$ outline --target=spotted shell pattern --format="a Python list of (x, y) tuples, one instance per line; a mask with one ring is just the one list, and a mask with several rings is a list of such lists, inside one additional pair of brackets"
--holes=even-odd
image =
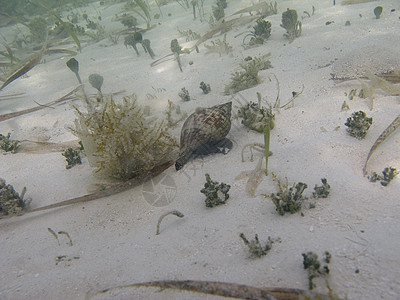
[(189, 116), (184, 123), (181, 131), (180, 144), (180, 154), (175, 164), (176, 170), (181, 169), (186, 162), (187, 162), (194, 151), (202, 145), (219, 141), (223, 139), (229, 133), (231, 126), (231, 115), (232, 101), (224, 104), (198, 110)]

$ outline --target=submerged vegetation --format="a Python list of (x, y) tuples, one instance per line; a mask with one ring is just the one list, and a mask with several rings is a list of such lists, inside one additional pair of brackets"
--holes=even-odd
[(215, 40), (211, 41), (211, 45), (205, 44), (204, 43), (204, 47), (208, 49), (207, 54), (210, 53), (218, 53), (219, 55), (220, 56), (224, 54), (225, 55), (229, 54), (233, 51), (233, 47), (226, 41), (226, 34), (225, 34), (223, 39), (222, 42), (219, 38)]
[(308, 271), (309, 289), (312, 290), (315, 286), (313, 280), (318, 277), (328, 275), (330, 271), (328, 265), (330, 263), (331, 259), (331, 254), (327, 251), (324, 252), (323, 261), (325, 264), (323, 266), (316, 253), (309, 251), (311, 252), (304, 253), (302, 254), (303, 258), (303, 263), (304, 269)]
[(209, 174), (205, 174), (206, 178), (206, 182), (203, 189), (201, 189), (201, 193), (203, 193), (206, 197), (205, 201), (206, 205), (206, 207), (213, 207), (218, 205), (225, 204), (229, 197), (228, 193), (230, 189), (230, 185), (224, 183), (220, 183), (212, 180), (211, 179)]
[(282, 22), (281, 27), (285, 29), (286, 29), (286, 33), (283, 35), (288, 38), (289, 42), (293, 42), (295, 38), (299, 37), (301, 35), (302, 29), (302, 25), (301, 21), (298, 20), (298, 15), (296, 10), (290, 9), (288, 7), (287, 11), (283, 12), (282, 15)]
[[(283, 216), (287, 211), (293, 214), (299, 211), (301, 211), (303, 203), (308, 198), (304, 196), (303, 197), (303, 193), (308, 186), (306, 183), (301, 182), (295, 183), (291, 186), (289, 186), (287, 177), (284, 184), (278, 179), (274, 173), (272, 173), (273, 178), (278, 184), (279, 191), (270, 195), (264, 194), (264, 197), (271, 199), (275, 205), (276, 210), (279, 214)], [(328, 183), (326, 178), (321, 178), (322, 186), (315, 185), (312, 195), (313, 198), (327, 198), (330, 192), (330, 186)], [(314, 208), (314, 204), (310, 203), (310, 208)]]
[(245, 39), (250, 36), (249, 46), (260, 45), (264, 44), (265, 40), (266, 40), (270, 37), (271, 33), (271, 22), (260, 18), (261, 19), (257, 19), (256, 23), (253, 27), (253, 30), (243, 38), (243, 45), (245, 40)]
[(259, 258), (262, 256), (266, 255), (268, 251), (272, 248), (272, 243), (274, 242), (269, 236), (267, 242), (265, 246), (262, 246), (258, 238), (258, 236), (256, 233), (254, 240), (248, 241), (249, 240), (245, 237), (244, 233), (241, 233), (240, 236), (246, 246), (248, 246), (249, 250), (250, 258)]
[(76, 108), (77, 118), (75, 121), (75, 127), (71, 131), (81, 139), (90, 165), (96, 168), (96, 172), (104, 176), (125, 180), (141, 175), (145, 174), (155, 167), (171, 159), (170, 155), (172, 150), (177, 146), (176, 142), (170, 135), (163, 121), (159, 122), (145, 116), (143, 111), (136, 103), (136, 97), (132, 96), (123, 98), (121, 103), (115, 102), (111, 97), (107, 97), (104, 102), (99, 103), (92, 112), (84, 113)]
[(200, 88), (203, 92), (204, 94), (208, 94), (211, 90), (210, 84), (206, 84), (203, 80), (201, 83), (200, 81)]
[(243, 70), (232, 74), (231, 81), (229, 84), (225, 86), (225, 95), (233, 94), (238, 92), (255, 86), (260, 83), (260, 79), (257, 73), (261, 70), (272, 68), (270, 61), (266, 58), (269, 56), (269, 53), (260, 57), (253, 58), (249, 61), (245, 62), (240, 65)]
[(369, 179), (372, 182), (380, 181), (380, 182), (382, 186), (387, 186), (400, 172), (395, 168), (391, 167), (387, 167), (382, 171), (382, 175), (380, 175), (375, 172), (373, 172)]
[(294, 184), (290, 188), (286, 178), (286, 183), (282, 184), (273, 174), (274, 180), (278, 181), (279, 192), (273, 193), (269, 196), (275, 205), (276, 206), (276, 210), (280, 215), (284, 215), (286, 212), (290, 212), (292, 214), (296, 212), (301, 210), (302, 204), (305, 199), (303, 195), (304, 190), (308, 187), (307, 184), (300, 182)]
[(366, 134), (372, 123), (372, 118), (367, 118), (366, 113), (362, 111), (357, 111), (359, 112), (355, 112), (349, 117), (344, 125), (348, 127), (347, 132), (352, 136), (358, 138), (356, 139), (361, 139), (365, 138)]
[(80, 151), (72, 148), (69, 148), (62, 153), (62, 154), (66, 159), (67, 162), (66, 169), (70, 169), (71, 168), (77, 164), (81, 164), (82, 162), (81, 163)]
[(26, 188), (24, 187), (20, 195), (17, 193), (12, 185), (6, 184), (6, 181), (2, 178), (0, 178), (0, 213), (5, 215), (14, 214), (20, 214), (25, 209), (26, 209), (30, 202), (30, 199), (24, 200), (24, 196), (26, 192)]
[(191, 98), (188, 91), (184, 86), (178, 94), (178, 95), (181, 99), (181, 100), (186, 102), (191, 100)]
[(9, 133), (5, 136), (1, 134), (0, 135), (0, 147), (3, 151), (7, 152), (16, 153), (20, 145), (18, 140), (13, 140), (9, 137), (11, 137), (11, 133)]
[(261, 106), (261, 102), (257, 103), (251, 101), (245, 105), (241, 105), (238, 111), (238, 115), (242, 120), (242, 124), (251, 129), (261, 133), (263, 132), (266, 125), (268, 124), (271, 131), (274, 127), (274, 122), (275, 116), (272, 112), (272, 107), (267, 108), (263, 106)]

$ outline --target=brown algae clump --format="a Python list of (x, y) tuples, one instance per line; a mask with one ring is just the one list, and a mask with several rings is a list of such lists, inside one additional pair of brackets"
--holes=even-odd
[(169, 160), (172, 149), (178, 145), (168, 132), (169, 127), (162, 122), (155, 122), (153, 118), (147, 118), (141, 108), (136, 105), (136, 96), (130, 97), (124, 97), (121, 103), (116, 103), (112, 98), (108, 98), (103, 102), (99, 103), (94, 110), (87, 113), (81, 112), (76, 108), (78, 118), (75, 121), (75, 128), (71, 130), (80, 138), (84, 147), (90, 165), (96, 168), (96, 172), (106, 177), (110, 177), (125, 180), (148, 173), (153, 168)]

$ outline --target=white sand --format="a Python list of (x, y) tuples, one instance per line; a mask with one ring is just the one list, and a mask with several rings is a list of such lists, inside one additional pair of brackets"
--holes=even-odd
[[(386, 188), (363, 177), (362, 168), (369, 150), (378, 136), (400, 112), (398, 96), (388, 96), (378, 89), (375, 95), (375, 108), (370, 112), (368, 100), (356, 97), (350, 102), (345, 94), (361, 86), (357, 80), (335, 84), (329, 74), (341, 68), (331, 64), (347, 62), (372, 70), (390, 65), (380, 53), (399, 53), (399, 18), (400, 6), (396, 0), (381, 1), (348, 6), (332, 5), (332, 1), (279, 1), (278, 14), (268, 18), (272, 23), (272, 35), (265, 45), (247, 50), (241, 47), (243, 35), (235, 36), (249, 29), (244, 26), (228, 31), (227, 40), (233, 47), (233, 56), (205, 55), (206, 50), (202, 44), (199, 54), (182, 55), (183, 73), (172, 60), (150, 68), (151, 59), (143, 53), (138, 58), (132, 49), (126, 49), (121, 37), (117, 46), (106, 40), (84, 47), (76, 57), (80, 64), (80, 73), (89, 93), (96, 92), (87, 82), (88, 75), (95, 72), (104, 76), (104, 94), (126, 90), (126, 95), (136, 93), (141, 104), (149, 105), (159, 114), (166, 109), (168, 99), (181, 106), (182, 112), (192, 113), (197, 106), (206, 107), (230, 101), (231, 96), (223, 96), (224, 88), (244, 57), (271, 53), (272, 69), (259, 72), (263, 83), (240, 93), (248, 101), (256, 101), (257, 91), (271, 104), (275, 101), (277, 90), (273, 73), (279, 78), (281, 105), (291, 99), (292, 91), (304, 91), (291, 108), (276, 112), (276, 127), (271, 133), (271, 152), (268, 169), (283, 180), (286, 176), (290, 183), (304, 181), (309, 187), (303, 194), (310, 196), (314, 186), (325, 176), (331, 186), (330, 197), (316, 201), (316, 209), (303, 208), (303, 214), (278, 216), (272, 201), (261, 196), (278, 190), (270, 175), (264, 178), (253, 199), (245, 193), (246, 180), (233, 180), (241, 171), (254, 169), (261, 154), (257, 152), (255, 161), (240, 162), (241, 149), (246, 143), (263, 142), (263, 135), (248, 130), (235, 119), (228, 137), (234, 141), (234, 149), (225, 156), (219, 154), (193, 160), (178, 172), (172, 166), (160, 176), (169, 176), (172, 188), (172, 203), (163, 207), (151, 206), (142, 195), (142, 186), (107, 198), (48, 211), (0, 220), (1, 241), (0, 246), (0, 299), (81, 299), (90, 294), (93, 298), (138, 299), (218, 299), (214, 297), (178, 291), (160, 291), (150, 288), (116, 290), (105, 295), (96, 295), (97, 291), (113, 286), (156, 280), (210, 280), (232, 282), (260, 287), (308, 288), (307, 274), (302, 265), (302, 252), (313, 251), (320, 255), (327, 250), (333, 255), (328, 282), (336, 294), (347, 299), (398, 299), (400, 292), (400, 184), (397, 178)], [(19, 191), (25, 186), (34, 208), (90, 193), (105, 180), (94, 177), (86, 158), (82, 164), (66, 171), (64, 157), (58, 152), (29, 153), (22, 148), (20, 153), (0, 156), (0, 176)], [(36, 106), (33, 100), (45, 105), (76, 87), (76, 78), (65, 66), (68, 56), (52, 55), (26, 75), (7, 86), (0, 95), (24, 92), (22, 98), (0, 101), (1, 114)], [(71, 104), (65, 104), (52, 109), (47, 109), (2, 122), (0, 133), (11, 132), (14, 139), (64, 142), (76, 139), (66, 127), (72, 125), (75, 117)], [(162, 7), (164, 16), (156, 27), (145, 34), (158, 58), (169, 53), (169, 42), (176, 37), (184, 47), (192, 46), (179, 36), (176, 26), (183, 30), (190, 28), (203, 35), (210, 26), (192, 18), (191, 11), (172, 3)], [(380, 173), (387, 166), (400, 167), (399, 134), (395, 133), (374, 153), (367, 170)], [(312, 11), (312, 4), (316, 7), (315, 15), (303, 19), (303, 34), (290, 45), (283, 36), (284, 29), (279, 26), (282, 12), (288, 7), (296, 9), (301, 17), (303, 10)], [(205, 207), (204, 196), (200, 191), (205, 181), (204, 173), (209, 173), (212, 179), (232, 185), (228, 204), (210, 209)], [(351, 112), (364, 111), (375, 120), (365, 139), (360, 141), (348, 135), (344, 124)], [(242, 232), (251, 240), (256, 232), (263, 243), (269, 236), (282, 239), (263, 258), (253, 260), (248, 258), (248, 250), (239, 237)], [(89, 16), (96, 16), (93, 6), (101, 14), (106, 30), (121, 28), (121, 23), (111, 21), (122, 5), (104, 7), (95, 4), (87, 9)], [(154, 235), (159, 215), (174, 209), (181, 211), (186, 217), (167, 216), (162, 223), (160, 236)], [(252, 1), (228, 1), (227, 15), (250, 5)], [(68, 232), (74, 244), (69, 247), (66, 235), (60, 235), (60, 246), (46, 228)], [(183, 103), (176, 94), (185, 86), (194, 100)], [(212, 92), (205, 96), (198, 87), (201, 80), (211, 84)], [(383, 16), (377, 21), (372, 12), (377, 4), (384, 6)], [(317, 292), (328, 293), (324, 279), (316, 279)], [(344, 99), (350, 106), (350, 111), (340, 112)], [(205, 0), (206, 14), (211, 11), (212, 1)], [(55, 263), (58, 256), (66, 256), (67, 261)], [(165, 192), (154, 178), (156, 191)], [(178, 139), (181, 124), (172, 132)], [(145, 99), (149, 92), (157, 99)], [(344, 27), (346, 20), (351, 20), (351, 26)], [(157, 93), (153, 88), (166, 90)]]

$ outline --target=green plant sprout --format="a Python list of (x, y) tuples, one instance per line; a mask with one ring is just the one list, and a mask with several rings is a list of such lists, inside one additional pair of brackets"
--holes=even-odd
[(294, 41), (294, 39), (300, 36), (302, 31), (302, 23), (298, 19), (297, 11), (289, 8), (284, 12), (282, 14), (282, 23), (280, 26), (285, 29), (286, 29), (286, 33), (283, 35), (288, 38), (290, 43)]
[(348, 127), (347, 132), (352, 136), (358, 138), (356, 139), (361, 139), (365, 138), (366, 134), (372, 123), (372, 118), (367, 118), (366, 113), (362, 111), (357, 111), (359, 112), (355, 112), (349, 117), (344, 125)]
[(326, 178), (321, 178), (322, 186), (315, 185), (313, 194), (313, 198), (327, 198), (330, 192), (330, 186), (328, 183)]
[(77, 164), (81, 164), (82, 162), (81, 163), (80, 151), (72, 148), (68, 148), (62, 155), (65, 157), (67, 162), (66, 169), (70, 169), (71, 168)]
[(170, 48), (176, 59), (178, 63), (179, 68), (182, 73), (182, 67), (180, 59), (180, 56), (179, 56), (182, 52), (182, 48), (179, 44), (177, 40), (178, 39), (175, 39), (171, 40)]
[(266, 255), (268, 251), (272, 248), (273, 241), (269, 236), (267, 242), (265, 246), (262, 246), (260, 242), (259, 241), (258, 236), (259, 235), (255, 234), (255, 239), (250, 241), (245, 237), (244, 233), (241, 233), (240, 236), (244, 243), (249, 248), (250, 258), (259, 258), (262, 256)]
[(374, 10), (374, 14), (376, 18), (376, 19), (380, 19), (381, 13), (382, 15), (383, 7), (381, 6), (377, 6), (377, 8), (376, 6)]
[(17, 193), (12, 185), (7, 185), (5, 180), (2, 178), (0, 178), (0, 212), (5, 215), (14, 214), (21, 214), (23, 210), (27, 209), (31, 200), (29, 198), (24, 200), (24, 196), (26, 192), (26, 188), (24, 187), (20, 195)]
[(179, 93), (178, 94), (178, 95), (182, 100), (186, 102), (191, 100), (188, 90), (184, 87), (183, 87)]
[(131, 34), (125, 37), (124, 42), (125, 47), (131, 46), (135, 51), (138, 57), (140, 55), (136, 45), (137, 43), (141, 43), (143, 38), (141, 33), (140, 32), (136, 32), (133, 34)]
[(141, 43), (146, 53), (148, 53), (150, 55), (151, 59), (154, 59), (155, 55), (152, 49), (151, 48), (150, 44), (150, 40), (146, 39), (143, 39)]
[(201, 82), (200, 83), (200, 88), (203, 92), (204, 94), (208, 94), (211, 90), (211, 88), (209, 84), (207, 84), (203, 81)]
[(67, 66), (75, 75), (76, 76), (79, 83), (82, 84), (82, 82), (79, 73), (79, 62), (74, 58), (70, 58), (66, 63)]
[(220, 183), (211, 180), (210, 176), (207, 172), (205, 175), (206, 179), (206, 184), (205, 182), (204, 187), (200, 192), (204, 194), (206, 197), (205, 201), (206, 207), (214, 207), (218, 205), (225, 204), (229, 197), (228, 193), (230, 189), (230, 185), (223, 183), (218, 184)]
[(196, 20), (196, 6), (198, 6), (198, 0), (192, 0), (191, 3), (193, 10), (192, 10), (193, 12), (194, 20)]
[(379, 175), (375, 172), (373, 172), (369, 179), (372, 182), (380, 181), (381, 185), (386, 187), (400, 172), (395, 168), (391, 167), (387, 167), (382, 171), (382, 175)]
[(270, 151), (269, 152), (270, 144), (270, 123), (267, 123), (264, 128), (264, 136), (265, 154), (266, 164), (265, 175), (268, 176), (268, 163)]
[(104, 79), (101, 75), (95, 73), (90, 75), (89, 76), (88, 78), (89, 82), (93, 88), (97, 89), (100, 95), (100, 99), (98, 99), (98, 103), (99, 102), (104, 100), (103, 95), (101, 89)]
[(318, 259), (318, 255), (313, 252), (309, 252), (305, 253), (302, 254), (303, 258), (303, 263), (304, 269), (308, 271), (309, 277), (308, 275), (309, 285), (309, 290), (312, 290), (315, 286), (313, 279), (317, 277), (322, 276), (328, 275), (330, 271), (328, 266), (327, 264), (329, 264), (331, 260), (331, 254), (327, 251), (325, 251), (324, 254), (323, 260), (326, 264), (322, 266), (320, 260)]
[(21, 143), (17, 140), (13, 140), (9, 137), (11, 137), (11, 133), (9, 133), (5, 136), (1, 134), (0, 135), (0, 148), (6, 152), (16, 153), (19, 147), (20, 147), (19, 143)]

